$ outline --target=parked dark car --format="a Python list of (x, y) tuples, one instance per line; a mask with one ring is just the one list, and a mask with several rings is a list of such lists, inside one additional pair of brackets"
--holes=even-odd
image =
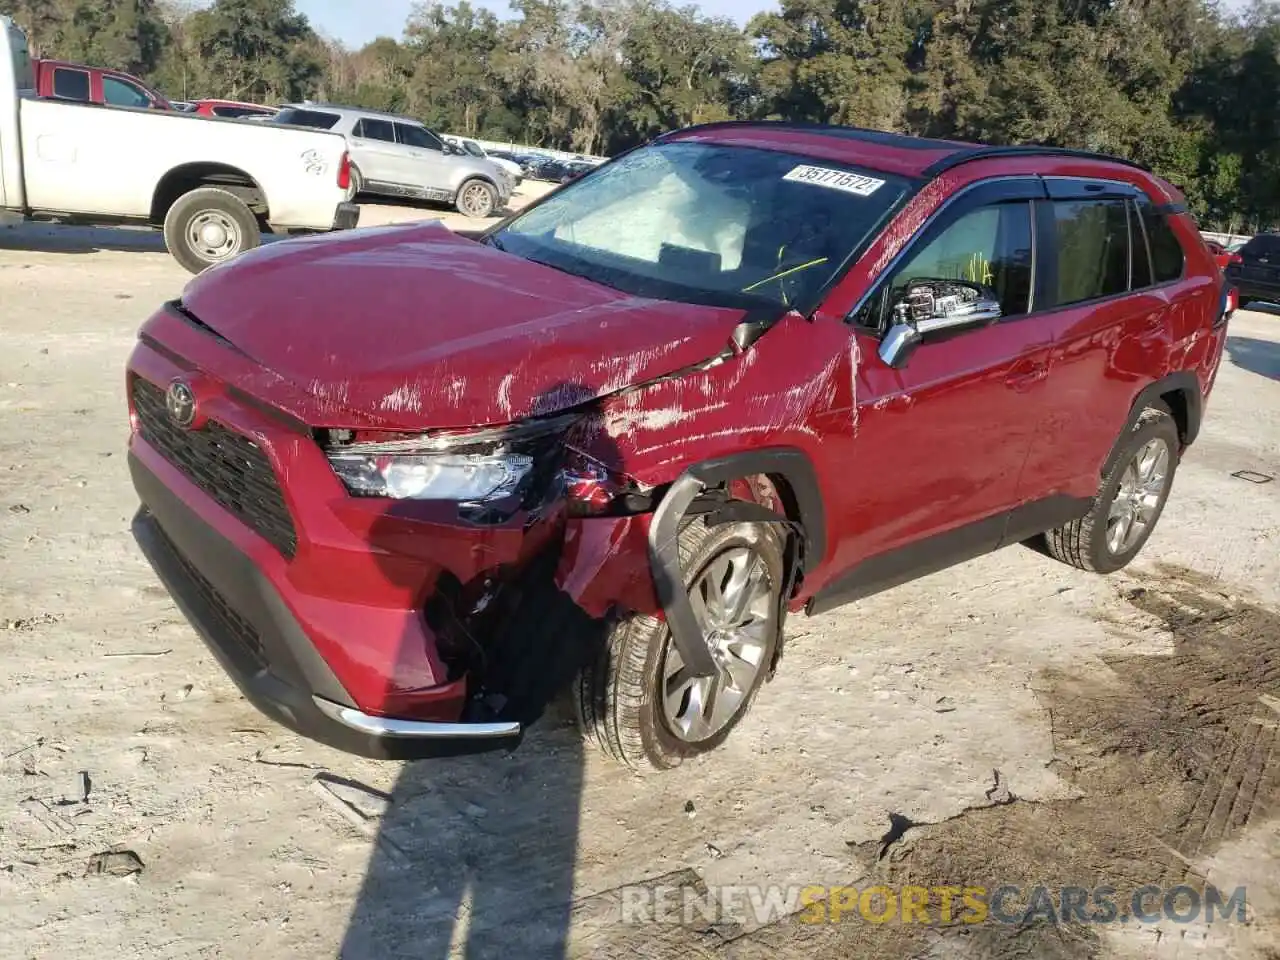
[(1225, 272), (1228, 279), (1238, 290), (1240, 303), (1242, 307), (1253, 301), (1280, 303), (1280, 233), (1262, 233), (1254, 236), (1234, 253), (1235, 261), (1228, 264)]
[(1182, 456), (1199, 434), (1228, 333), (1229, 290), (1175, 187), (1140, 166), (1093, 154), (1039, 147), (985, 147), (835, 127), (736, 122), (666, 134), (473, 238), (433, 222), (263, 246), (197, 278), (146, 322), (128, 363), (129, 465), (141, 503), (133, 531), (151, 565), (248, 699), (283, 725), (342, 749), (372, 756), (420, 756), (514, 744), (552, 691), (571, 688), (584, 734), (623, 763), (666, 768), (723, 743), (778, 665), (787, 615), (816, 614), (998, 548), (1032, 541), (1060, 562), (1105, 575), (1131, 563), (1157, 527)]

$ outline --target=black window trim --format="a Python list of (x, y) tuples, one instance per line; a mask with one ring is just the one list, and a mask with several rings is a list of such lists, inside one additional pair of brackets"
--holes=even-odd
[(1002, 203), (1024, 201), (1028, 202), (1032, 239), (1032, 290), (1027, 312), (999, 321), (1013, 323), (1036, 314), (1036, 305), (1044, 294), (1040, 281), (1041, 231), (1037, 209), (1048, 198), (1042, 177), (1030, 174), (993, 176), (966, 185), (946, 199), (920, 226), (902, 248), (892, 257), (873, 282), (848, 311), (843, 322), (880, 339), (888, 332), (882, 317), (875, 328), (861, 324), (856, 319), (867, 304), (877, 298), (882, 298), (897, 269), (926, 242), (935, 236), (934, 230), (944, 219), (949, 223), (976, 208)]

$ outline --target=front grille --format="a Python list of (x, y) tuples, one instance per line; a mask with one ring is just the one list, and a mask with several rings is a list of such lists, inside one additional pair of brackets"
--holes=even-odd
[(180, 566), (221, 629), (219, 639), (229, 639), (260, 668), (268, 667), (266, 655), (258, 633), (252, 624), (233, 609), (224, 597), (181, 552), (157, 523), (155, 527), (161, 541)]
[(261, 449), (247, 438), (209, 420), (200, 430), (184, 430), (171, 421), (166, 410), (164, 390), (145, 380), (136, 377), (133, 382), (133, 399), (142, 437), (211, 497), (271, 543), (287, 558), (293, 558), (297, 545), (297, 534), (271, 464)]

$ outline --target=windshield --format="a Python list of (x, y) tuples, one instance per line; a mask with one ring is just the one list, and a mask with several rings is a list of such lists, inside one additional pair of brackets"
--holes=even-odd
[(508, 252), (639, 296), (744, 308), (766, 301), (808, 312), (843, 266), (872, 237), (910, 187), (907, 180), (846, 165), (768, 150), (676, 141), (635, 150), (556, 193), (490, 236), (490, 242)]
[(475, 141), (466, 140), (462, 142), (464, 150), (471, 155), (482, 158), (487, 157), (484, 151)]

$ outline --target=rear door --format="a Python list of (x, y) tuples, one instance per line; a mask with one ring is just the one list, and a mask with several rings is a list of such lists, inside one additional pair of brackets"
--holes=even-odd
[(1047, 306), (1054, 339), (1048, 420), (1033, 442), (1022, 481), (1022, 498), (1052, 495), (1072, 499), (1082, 506), (1096, 495), (1101, 469), (1123, 427), (1136, 394), (1164, 369), (1170, 345), (1188, 336), (1208, 308), (1203, 301), (1209, 290), (1185, 279), (1185, 254), (1161, 211), (1134, 185), (1098, 179), (1045, 178), (1050, 197), (1039, 231), (1048, 278)]
[(397, 187), (405, 185), (405, 165), (395, 138), (394, 126), (391, 121), (379, 118), (363, 117), (356, 122), (352, 132), (351, 147), (351, 158), (358, 165), (365, 182), (370, 186)]

